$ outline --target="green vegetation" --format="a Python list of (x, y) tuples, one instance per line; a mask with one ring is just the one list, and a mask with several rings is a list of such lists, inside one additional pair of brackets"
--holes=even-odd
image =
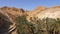
[(29, 22), (24, 15), (22, 16), (20, 16), (16, 18), (16, 25), (18, 30), (20, 34), (60, 34), (60, 19), (59, 18), (55, 19), (51, 18), (47, 18), (39, 19), (34, 17), (34, 18), (31, 17)]

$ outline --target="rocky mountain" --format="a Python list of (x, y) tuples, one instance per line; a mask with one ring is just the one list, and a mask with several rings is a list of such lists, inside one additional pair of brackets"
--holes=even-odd
[(35, 15), (45, 9), (47, 8), (43, 6), (40, 6), (38, 7), (33, 10), (32, 10), (28, 13), (30, 16)]
[[(52, 7), (44, 10), (40, 12), (37, 14), (35, 15), (39, 18), (47, 18), (45, 17), (54, 18), (60, 18), (59, 14), (60, 16), (60, 6), (55, 6), (57, 7)], [(40, 15), (41, 15), (41, 16), (40, 17)]]
[(59, 18), (60, 13), (59, 15), (60, 11), (60, 6), (56, 6), (48, 8), (47, 8), (43, 6), (40, 6), (34, 10), (31, 11), (27, 13), (30, 17), (34, 17), (43, 18), (47, 17), (52, 18)]
[[(15, 21), (14, 21), (16, 17), (23, 15), (23, 14), (25, 11), (23, 9), (19, 9), (14, 7), (7, 7), (7, 6), (4, 6), (4, 7), (0, 8), (0, 27), (1, 29), (0, 29), (0, 34), (4, 34), (4, 33), (8, 34), (7, 33), (9, 33), (15, 29), (16, 29), (16, 26), (15, 25), (16, 25)], [(3, 33), (3, 32), (5, 32)], [(2, 31), (3, 30), (3, 31)], [(1, 32), (2, 32), (2, 33)]]
[[(29, 24), (30, 23), (30, 20), (32, 16), (32, 18), (37, 17), (37, 19), (43, 19), (43, 18), (47, 18), (48, 17), (48, 18), (54, 18), (55, 19), (55, 18), (60, 18), (60, 6), (54, 6), (54, 7), (47, 8), (43, 6), (40, 6), (33, 10), (30, 11), (19, 8), (15, 8), (15, 7), (7, 7), (7, 6), (4, 6), (4, 7), (0, 8), (0, 33), (2, 32), (2, 33), (5, 32), (5, 33), (8, 33), (9, 32), (9, 33), (13, 31), (14, 31), (14, 33), (16, 34), (16, 31), (14, 31), (16, 29), (16, 18), (18, 18), (19, 21), (19, 18), (18, 17), (20, 16), (21, 18), (20, 17), (21, 21), (24, 20), (24, 17), (21, 17), (21, 16), (25, 16)], [(35, 24), (34, 26), (37, 26), (37, 24), (36, 24), (36, 20), (34, 21), (34, 23), (32, 22), (33, 24)], [(23, 25), (27, 27), (26, 24)], [(23, 26), (22, 24), (21, 26)], [(37, 28), (36, 30), (38, 30)], [(5, 29), (5, 28), (7, 28)], [(8, 30), (10, 30), (8, 31)], [(25, 22), (25, 21), (24, 21)], [(21, 23), (20, 24), (21, 24)], [(8, 24), (8, 25), (7, 24)], [(32, 25), (31, 25), (32, 26)], [(28, 28), (27, 28), (28, 29)], [(2, 30), (3, 30), (3, 31)], [(13, 34), (13, 33), (12, 33)]]

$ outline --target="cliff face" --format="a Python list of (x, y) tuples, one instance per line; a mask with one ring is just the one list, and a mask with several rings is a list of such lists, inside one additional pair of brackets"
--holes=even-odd
[(45, 10), (47, 8), (43, 6), (40, 6), (36, 8), (35, 9), (30, 11), (29, 14), (30, 16), (35, 15), (42, 11), (43, 10)]
[(29, 16), (32, 17), (44, 18), (48, 17), (51, 18), (59, 18), (60, 16), (59, 17), (60, 13), (60, 6), (56, 6), (48, 8), (44, 7), (45, 6), (41, 6), (37, 8), (36, 9), (29, 12), (28, 13)]
[(5, 6), (1, 8), (0, 8), (3, 12), (8, 14), (10, 18), (14, 19), (16, 17), (22, 15), (25, 11), (22, 9), (17, 8), (13, 7), (9, 7)]
[(42, 11), (36, 15), (38, 18), (44, 18), (48, 17), (51, 18), (60, 18), (59, 14), (60, 16), (60, 7), (58, 6), (54, 7), (52, 7)]
[[(12, 7), (11, 8), (6, 6), (1, 8), (0, 9), (0, 34), (6, 34), (7, 34), (16, 29), (16, 27), (15, 18), (19, 16), (23, 15), (24, 12), (26, 12), (22, 9), (20, 9)], [(2, 30), (3, 30), (3, 31), (2, 32)], [(15, 32), (16, 34), (16, 31)], [(5, 33), (3, 33), (3, 32), (4, 32)], [(13, 34), (13, 33), (12, 32), (12, 34)]]

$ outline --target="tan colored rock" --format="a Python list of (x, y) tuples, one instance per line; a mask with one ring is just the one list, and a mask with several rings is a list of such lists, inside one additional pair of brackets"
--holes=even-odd
[(53, 8), (49, 8), (45, 10), (44, 10), (36, 15), (38, 18), (47, 18), (45, 17), (54, 18), (60, 18), (60, 8), (58, 7), (55, 8), (54, 6)]
[(36, 16), (35, 15), (42, 11), (46, 9), (44, 6), (41, 6), (37, 7), (34, 11), (33, 9), (30, 13), (30, 15)]

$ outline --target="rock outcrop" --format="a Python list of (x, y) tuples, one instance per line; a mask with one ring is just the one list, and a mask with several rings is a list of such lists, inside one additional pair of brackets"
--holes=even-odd
[[(36, 16), (38, 16), (38, 18), (47, 18), (45, 17), (54, 18), (60, 18), (59, 14), (60, 16), (60, 7), (58, 6), (56, 7), (52, 7), (42, 11), (37, 14)], [(40, 17), (40, 15), (41, 15), (41, 16)]]
[(6, 6), (1, 8), (0, 9), (0, 19), (1, 17), (0, 22), (0, 34), (8, 34), (8, 33), (12, 34), (16, 33), (15, 34), (17, 33), (15, 20), (16, 17), (23, 15), (24, 12), (26, 12), (22, 9), (15, 8), (13, 7), (14, 8), (10, 7), (12, 8)]

